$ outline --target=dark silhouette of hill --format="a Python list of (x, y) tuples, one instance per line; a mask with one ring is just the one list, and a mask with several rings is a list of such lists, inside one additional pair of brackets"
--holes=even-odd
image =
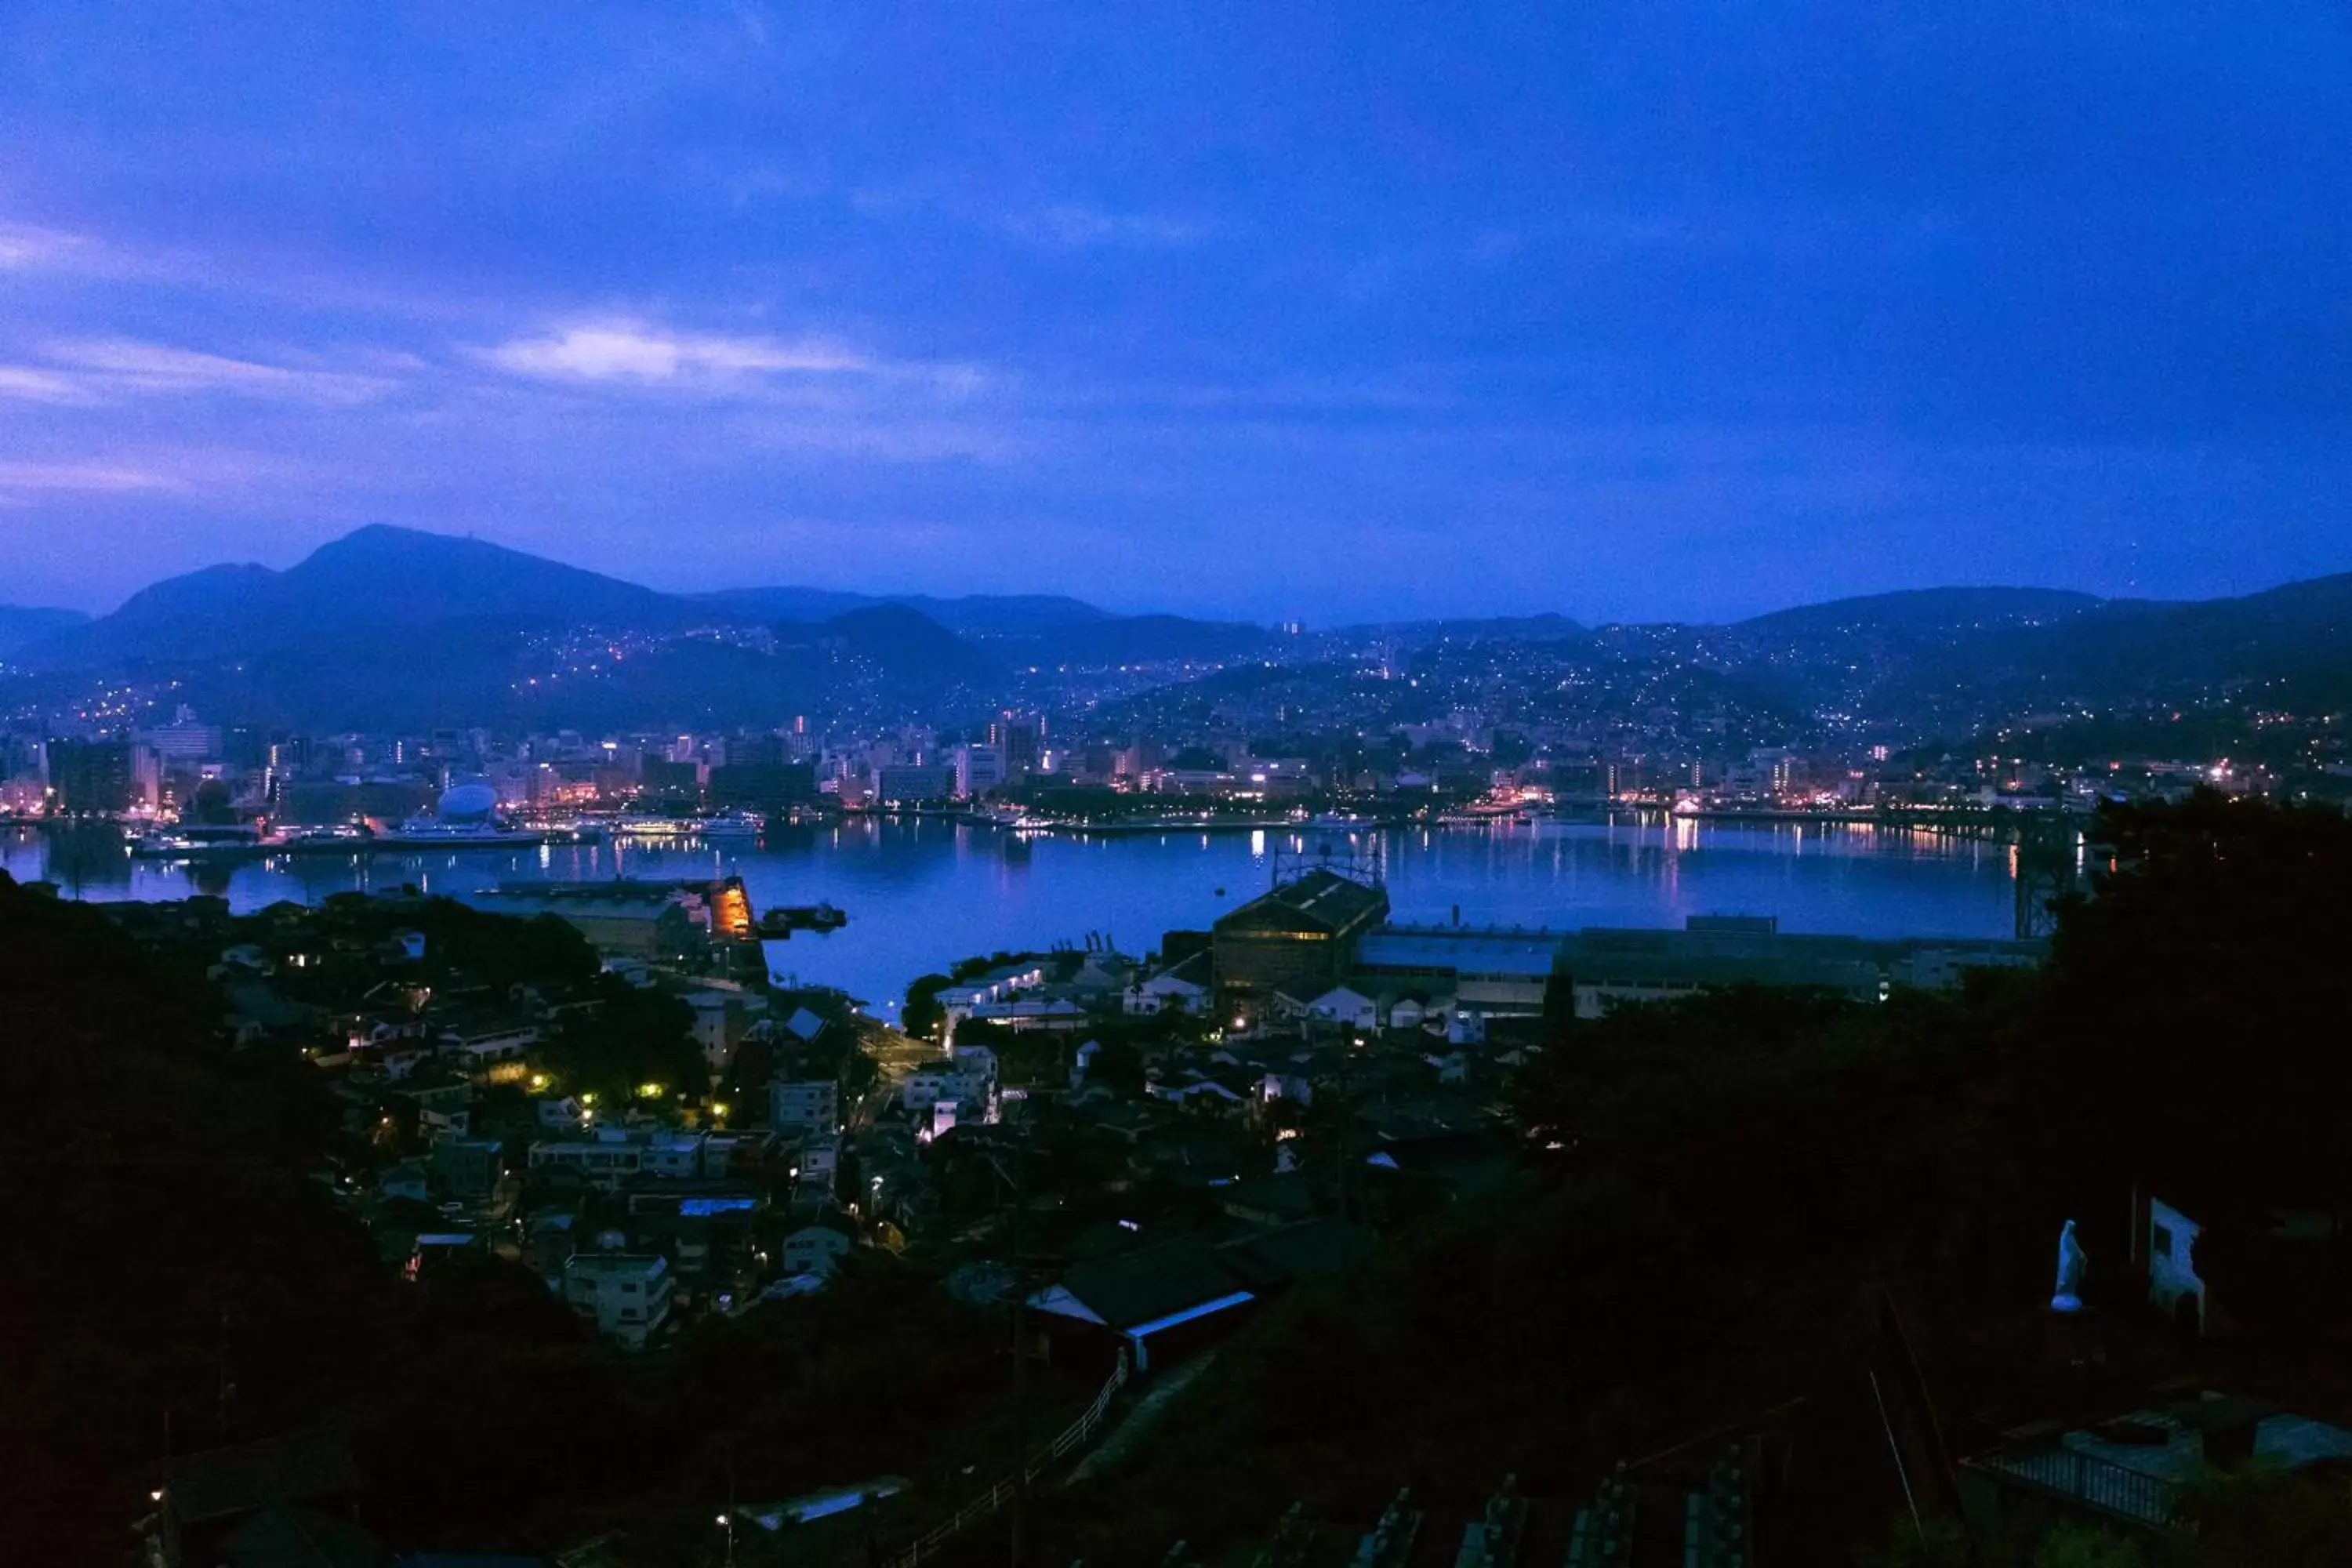
[(2352, 574), (2296, 583), (2245, 596), (2193, 602), (2121, 601), (2026, 588), (1929, 590), (1804, 606), (1723, 627), (1711, 656), (1803, 706), (1840, 705), (1858, 710), (1932, 716), (1961, 730), (2023, 713), (2145, 701), (2190, 699), (2235, 683), (2270, 681), (2310, 702), (2352, 699)]
[(97, 667), (135, 662), (191, 662), (344, 640), (359, 626), (389, 632), (494, 616), (513, 624), (583, 625), (616, 629), (676, 626), (688, 618), (683, 605), (649, 589), (483, 542), (372, 524), (323, 546), (283, 574), (257, 565), (217, 566), (166, 580), (135, 595), (114, 613), (49, 637), (25, 651), (29, 661), (54, 667)]
[[(104, 617), (0, 609), (0, 655), (35, 673), (168, 671), (194, 702), (251, 717), (332, 723), (412, 722), (427, 711), (457, 722), (565, 708), (581, 722), (628, 723), (804, 709), (845, 690), (912, 702), (977, 689), (1026, 667), (1095, 670), (1142, 667), (1180, 681), (1194, 668), (1260, 659), (1298, 663), (1301, 640), (1260, 625), (1164, 615), (1120, 616), (1059, 595), (880, 596), (789, 585), (677, 595), (476, 540), (374, 524), (328, 544), (283, 573), (251, 564), (213, 566), (152, 584)], [(2190, 603), (2105, 600), (2069, 591), (2002, 587), (1930, 588), (1800, 606), (1727, 626), (1582, 626), (1557, 616), (1381, 623), (1325, 635), (1391, 638), (1417, 649), (1507, 641), (1545, 658), (1588, 647), (1597, 661), (1697, 665), (1789, 711), (1878, 714), (1963, 734), (2026, 713), (2142, 700), (2189, 700), (2229, 683), (2272, 681), (2307, 702), (2352, 697), (2352, 574), (2298, 583), (2241, 597)], [(551, 648), (568, 632), (637, 637), (631, 665), (584, 673)], [(772, 654), (743, 647), (739, 632), (775, 636)]]
[(873, 596), (852, 592), (788, 585), (719, 590), (683, 595), (688, 603), (703, 610), (717, 624), (763, 624), (782, 621), (817, 621), (880, 602)]
[(2021, 641), (2020, 661), (2065, 674), (2110, 694), (2133, 694), (2179, 683), (2352, 677), (2352, 573), (2296, 583), (2241, 597), (2180, 604), (2115, 603), (2097, 612), (2039, 628)]
[(25, 646), (59, 634), (88, 621), (89, 617), (81, 612), (69, 609), (0, 605), (0, 658), (5, 658)]
[(785, 623), (776, 627), (780, 644), (829, 647), (890, 678), (911, 680), (953, 680), (980, 678), (997, 672), (998, 662), (971, 642), (922, 612), (905, 605), (881, 604), (850, 611), (819, 623)]
[(1353, 629), (1388, 633), (1408, 642), (1455, 641), (1460, 642), (1507, 641), (1512, 642), (1560, 643), (1580, 641), (1591, 636), (1589, 629), (1576, 621), (1554, 613), (1522, 616), (1455, 618), (1392, 623), (1375, 623)]
[(1808, 633), (1914, 633), (2046, 621), (2092, 611), (2110, 603), (2085, 593), (2034, 588), (1960, 586), (1912, 590), (1830, 601), (1780, 610), (1737, 623), (1742, 629), (1774, 634)]
[(625, 658), (558, 673), (543, 639), (491, 619), (440, 623), (426, 636), (397, 637), (391, 655), (378, 632), (206, 664), (182, 674), (181, 696), (204, 711), (236, 712), (256, 722), (411, 730), (487, 722), (538, 727), (625, 728), (637, 725), (779, 724), (826, 697), (860, 693), (916, 705), (938, 700), (999, 669), (988, 654), (908, 608), (881, 605), (835, 618), (780, 627), (772, 652), (713, 635), (672, 637)]
[(919, 595), (883, 595), (800, 586), (775, 586), (725, 590), (685, 595), (688, 602), (731, 619), (763, 623), (825, 620), (860, 609), (893, 605), (913, 609), (954, 632), (980, 636), (1081, 625), (1118, 618), (1092, 605), (1063, 595), (969, 595), (949, 598)]
[(1268, 648), (1279, 640), (1276, 632), (1249, 623), (1205, 621), (1171, 615), (1148, 615), (1115, 618), (1048, 631), (1008, 648), (1026, 662), (1090, 668), (1217, 661)]

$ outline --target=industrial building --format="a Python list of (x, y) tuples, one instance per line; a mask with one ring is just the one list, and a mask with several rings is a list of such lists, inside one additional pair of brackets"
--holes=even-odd
[(1383, 888), (1318, 867), (1220, 918), (1212, 935), (1213, 968), (1222, 1014), (1249, 1024), (1271, 1011), (1277, 993), (1306, 998), (1322, 994), (1355, 971), (1360, 941), (1387, 917), (1391, 904)]

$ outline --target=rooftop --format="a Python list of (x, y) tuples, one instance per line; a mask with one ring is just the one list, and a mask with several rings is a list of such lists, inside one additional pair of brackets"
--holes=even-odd
[(1388, 900), (1385, 889), (1353, 880), (1328, 869), (1317, 868), (1234, 910), (1216, 921), (1217, 930), (1245, 929), (1254, 924), (1307, 924), (1339, 931), (1359, 927), (1387, 913)]
[(1358, 964), (1367, 970), (1444, 969), (1475, 974), (1511, 974), (1538, 977), (1549, 974), (1570, 936), (1557, 931), (1389, 925), (1367, 934), (1359, 946)]
[(563, 1266), (566, 1276), (585, 1275), (617, 1278), (656, 1275), (667, 1270), (667, 1261), (657, 1254), (584, 1253), (572, 1256)]

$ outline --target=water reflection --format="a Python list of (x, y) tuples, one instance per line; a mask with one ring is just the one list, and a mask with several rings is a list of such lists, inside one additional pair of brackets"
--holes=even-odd
[[(845, 931), (771, 943), (772, 969), (843, 986), (878, 1004), (903, 993), (907, 980), (967, 955), (1108, 932), (1130, 952), (1154, 948), (1168, 929), (1201, 929), (1265, 887), (1277, 854), (1312, 851), (1315, 836), (1273, 829), (1220, 835), (1031, 838), (1008, 856), (1009, 835), (939, 820), (862, 821), (781, 831), (757, 845), (626, 842), (396, 857), (318, 856), (191, 866), (135, 859), (111, 829), (0, 830), (0, 865), (20, 879), (54, 879), (69, 897), (163, 900), (212, 891), (249, 910), (284, 898), (314, 904), (334, 890), (417, 888), (461, 896), (505, 879), (709, 877), (740, 872), (758, 908), (832, 900), (852, 916)], [(1398, 919), (1500, 925), (1668, 925), (1706, 911), (1776, 914), (1789, 931), (2006, 936), (2013, 916), (2007, 847), (1848, 826), (1760, 826), (1625, 816), (1389, 834), (1385, 848), (1391, 901)]]

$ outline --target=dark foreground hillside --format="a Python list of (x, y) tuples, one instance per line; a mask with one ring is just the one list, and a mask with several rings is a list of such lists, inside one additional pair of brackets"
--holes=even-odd
[[(1034, 1563), (1160, 1563), (1181, 1539), (1201, 1563), (1248, 1562), (1295, 1504), (1312, 1563), (1339, 1563), (1401, 1486), (1457, 1532), (1508, 1475), (1550, 1530), (1623, 1460), (1643, 1479), (1738, 1445), (1758, 1458), (1756, 1563), (1967, 1563), (1956, 1533), (1971, 1458), (2044, 1432), (2220, 1391), (2242, 1406), (2352, 1426), (2344, 1245), (2352, 1004), (2352, 828), (2341, 816), (2203, 798), (2105, 816), (2093, 900), (2066, 910), (2047, 971), (1866, 1005), (1796, 993), (1733, 992), (1560, 1026), (1516, 1087), (1517, 1173), (1404, 1230), (1338, 1277), (1302, 1285), (1239, 1332), (1103, 1479), (1041, 1488), (1028, 1522)], [(614, 1354), (518, 1266), (490, 1262), (404, 1284), (328, 1191), (356, 1151), (306, 1061), (226, 1045), (202, 956), (236, 933), (225, 911), (169, 905), (204, 941), (135, 940), (107, 913), (0, 881), (0, 1040), (12, 1091), (9, 1262), (0, 1269), (0, 1562), (120, 1563), (166, 1458), (282, 1433), (332, 1432), (349, 1449), (357, 1521), (393, 1551), (551, 1552), (603, 1538), (609, 1563), (715, 1562), (712, 1500), (783, 1497), (876, 1475), (910, 1476), (932, 1495), (1009, 1451), (1003, 1319), (956, 1302), (915, 1268), (863, 1254), (824, 1293), (707, 1324), (656, 1359)], [(2339, 1468), (2189, 1478), (2168, 1506), (2200, 1535), (2099, 1526), (1979, 1539), (1978, 1562), (2300, 1564), (2352, 1561), (2352, 1502)], [(451, 975), (596, 984), (593, 956), (564, 930), (429, 905), (410, 911)], [(2204, 1290), (2189, 1315), (2150, 1301), (2149, 1198), (2198, 1216)], [(684, 1019), (652, 1009), (576, 1048), (683, 1051)], [(2090, 1258), (2078, 1317), (2050, 1312), (2058, 1232), (2072, 1218)], [(1032, 1382), (1034, 1432), (1092, 1390), (1094, 1376), (1041, 1366)]]
[[(1625, 1012), (1570, 1030), (1524, 1080), (1528, 1168), (1514, 1186), (1446, 1215), (1346, 1278), (1294, 1296), (1223, 1350), (1142, 1463), (1060, 1505), (1050, 1561), (1150, 1561), (1181, 1540), (1203, 1561), (1267, 1540), (1294, 1503), (1342, 1556), (1401, 1487), (1457, 1530), (1508, 1477), (1562, 1518), (1615, 1464), (1755, 1436), (1774, 1461), (1756, 1540), (1759, 1563), (1922, 1561), (1906, 1480), (1931, 1542), (1952, 1551), (1956, 1461), (2029, 1422), (2098, 1418), (2145, 1404), (2151, 1387), (2222, 1388), (2341, 1423), (2352, 1415), (2352, 1376), (2337, 1349), (2352, 1314), (2340, 1240), (2315, 1241), (2282, 1263), (2256, 1243), (2210, 1237), (2199, 1258), (2231, 1310), (2195, 1340), (2148, 1304), (2126, 1217), (2152, 1193), (2217, 1216), (2344, 1212), (2352, 1063), (2341, 1047), (2352, 997), (2352, 831), (2339, 816), (2206, 800), (2114, 814), (2101, 826), (2114, 858), (2094, 900), (2069, 910), (2045, 975), (1987, 977), (1953, 998), (1899, 994), (1880, 1006), (1753, 991)], [(2146, 1536), (2010, 1546), (1984, 1540), (1980, 1562), (2352, 1562), (2352, 1500), (2338, 1473), (2296, 1482), (2242, 1481), (2207, 1499), (2203, 1542)], [(2091, 1258), (2086, 1318), (2062, 1323), (2048, 1310), (2060, 1226), (2074, 1217)]]

